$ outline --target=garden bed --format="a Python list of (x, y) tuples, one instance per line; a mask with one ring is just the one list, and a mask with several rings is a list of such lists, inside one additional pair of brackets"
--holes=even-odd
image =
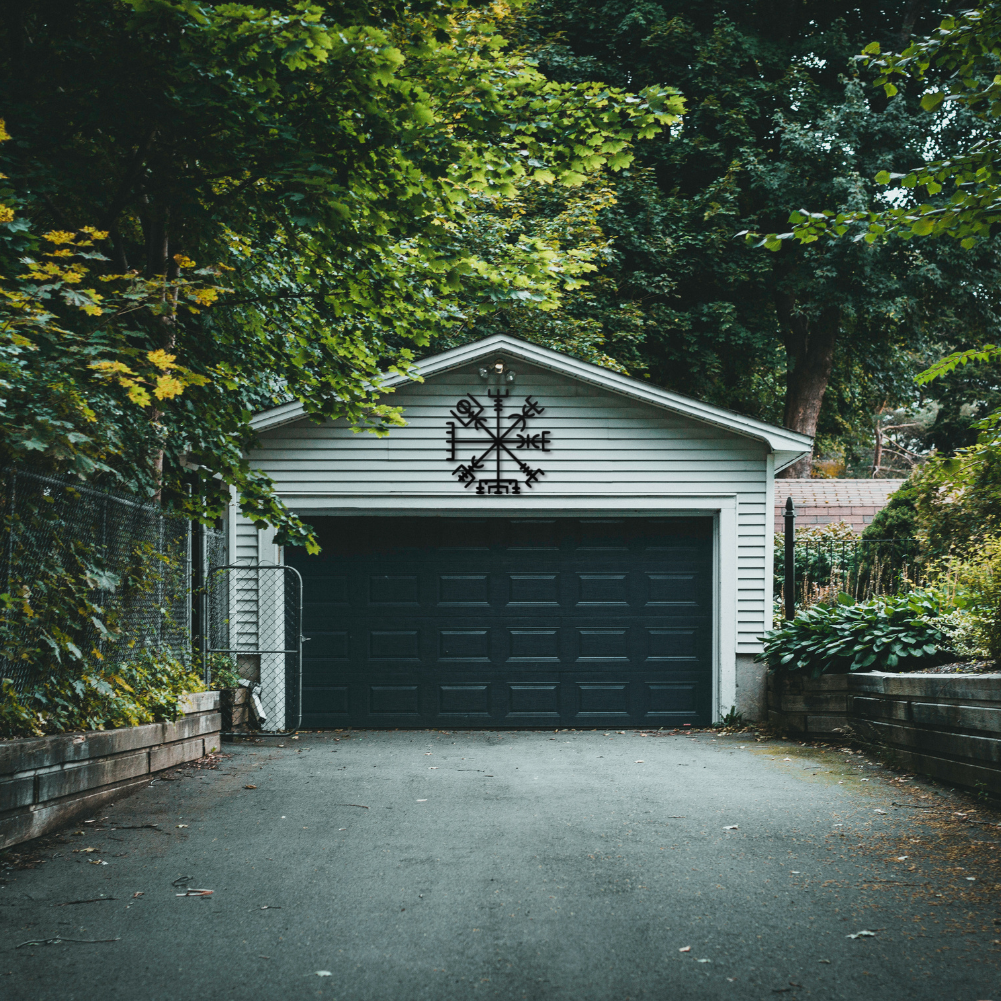
[(768, 672), (769, 724), (785, 734), (861, 744), (907, 770), (1001, 796), (1001, 673), (971, 674), (857, 672), (852, 674), (828, 674), (815, 679), (799, 672)]
[(0, 848), (36, 838), (67, 823), (76, 817), (126, 796), (148, 781), (151, 775), (218, 749), (221, 724), (218, 691), (185, 695), (182, 702), (184, 714), (174, 722), (154, 723), (112, 730), (61, 734), (35, 738), (19, 738), (0, 742)]

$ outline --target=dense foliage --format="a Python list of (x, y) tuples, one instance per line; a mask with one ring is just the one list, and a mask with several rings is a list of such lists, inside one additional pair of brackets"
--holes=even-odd
[[(928, 118), (918, 95), (903, 92), (889, 101), (854, 57), (875, 38), (888, 48), (938, 22), (937, 10), (914, 5), (749, 2), (688, 4), (667, 0), (589, 4), (573, 0), (539, 0), (525, 34), (534, 30), (541, 68), (555, 81), (595, 80), (631, 87), (655, 83), (678, 87), (689, 108), (680, 131), (642, 143), (636, 164), (610, 181), (614, 200), (597, 217), (609, 243), (597, 280), (546, 321), (566, 329), (598, 329), (609, 353), (634, 374), (647, 374), (654, 382), (818, 436), (818, 451), (842, 457), (856, 474), (869, 475), (875, 411), (915, 401), (914, 374), (945, 349), (988, 341), (997, 330), (998, 248), (991, 240), (968, 252), (954, 245), (823, 241), (805, 245), (785, 243), (780, 254), (767, 254), (734, 238), (742, 230), (767, 231), (804, 205), (866, 207), (882, 188), (873, 178), (889, 165), (921, 163), (929, 143)], [(941, 128), (936, 138), (945, 144), (966, 134), (965, 111)], [(509, 309), (472, 331), (511, 321)], [(790, 471), (803, 476), (809, 461)]]
[[(287, 399), (301, 399), (309, 414), (379, 431), (401, 420), (380, 394), (380, 372), (405, 369), (426, 340), (514, 300), (547, 310), (592, 267), (590, 253), (562, 243), (559, 227), (524, 234), (514, 225), (521, 201), (553, 188), (572, 189), (631, 164), (630, 144), (677, 121), (683, 104), (675, 92), (657, 85), (634, 94), (599, 84), (548, 81), (503, 34), (508, 9), (437, 0), (319, 3), (277, 0), (252, 6), (156, 0), (36, 1), (4, 5), (0, 25), (0, 93), (10, 140), (0, 150), (8, 185), (0, 215), (0, 272), (16, 284), (20, 257), (43, 260), (42, 233), (89, 234), (100, 254), (89, 263), (97, 278), (133, 273), (159, 287), (160, 297), (127, 314), (109, 309), (110, 322), (85, 322), (65, 287), (46, 304), (78, 354), (135, 369), (169, 359), (171, 379), (190, 372), (183, 394), (137, 399), (130, 375), (67, 365), (59, 379), (41, 378), (42, 399), (11, 398), (16, 427), (32, 427), (32, 437), (0, 434), (0, 454), (9, 460), (29, 448), (54, 468), (114, 476), (122, 485), (203, 518), (218, 517), (235, 485), (246, 515), (279, 526), (279, 541), (316, 543), (243, 457), (253, 412)], [(214, 307), (197, 313), (174, 300), (181, 276), (206, 265), (221, 273)], [(28, 368), (48, 357), (40, 347), (15, 344)], [(483, 244), (481, 219), (499, 219), (497, 238)]]
[(201, 680), (181, 661), (156, 651), (142, 649), (134, 658), (110, 673), (97, 670), (78, 672), (73, 665), (52, 671), (23, 691), (16, 691), (10, 679), (0, 679), (0, 737), (13, 737), (82, 730), (102, 730), (176, 719), (180, 713), (179, 702), (181, 694), (205, 690)]
[(904, 671), (934, 663), (936, 657), (950, 652), (949, 637), (942, 620), (954, 607), (944, 593), (925, 589), (894, 597), (878, 597), (857, 604), (845, 594), (836, 602), (814, 605), (765, 635), (763, 657), (773, 669), (810, 671), (815, 678), (823, 673), (867, 670)]
[(863, 538), (884, 539), (918, 539), (929, 559), (953, 554), (962, 556), (973, 555), (991, 539), (1001, 535), (1001, 457), (995, 449), (978, 446), (954, 456), (934, 456), (915, 470), (908, 479), (891, 497), (887, 507), (877, 514), (863, 534)]

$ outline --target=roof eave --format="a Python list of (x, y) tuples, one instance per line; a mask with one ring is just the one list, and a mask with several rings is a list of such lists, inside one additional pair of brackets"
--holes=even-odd
[[(414, 365), (421, 378), (425, 378), (467, 365), (487, 354), (502, 351), (535, 365), (565, 374), (603, 389), (719, 427), (727, 431), (764, 442), (776, 456), (776, 471), (787, 467), (812, 450), (812, 438), (645, 384), (640, 381), (502, 334), (498, 334), (449, 350)], [(301, 404), (292, 402), (254, 416), (252, 424), (256, 430), (270, 430), (302, 418), (306, 414)], [(395, 375), (386, 378), (384, 386), (394, 389), (413, 380), (405, 376)]]

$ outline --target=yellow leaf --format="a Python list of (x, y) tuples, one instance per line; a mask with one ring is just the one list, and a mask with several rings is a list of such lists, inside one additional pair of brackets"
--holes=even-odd
[(0, 142), (2, 142), (10, 139), (11, 137), (7, 131), (5, 125), (5, 121), (2, 119), (0, 119)]
[(71, 244), (75, 242), (75, 234), (71, 232), (55, 230), (42, 234), (43, 239), (55, 244), (62, 244), (69, 243)]
[(179, 268), (191, 268), (195, 266), (195, 262), (183, 254), (179, 253), (172, 256), (174, 261), (175, 261)]
[(158, 349), (147, 353), (147, 359), (154, 365), (164, 371), (167, 371), (175, 367), (174, 363), (176, 359), (176, 355), (168, 354), (164, 349)]
[(123, 363), (119, 361), (114, 361), (104, 360), (92, 363), (88, 367), (97, 371), (103, 375), (112, 376), (119, 373), (135, 377), (136, 373)]
[(128, 396), (131, 401), (139, 406), (144, 407), (149, 406), (151, 402), (150, 396), (146, 390), (140, 386), (136, 385), (132, 385), (128, 391)]
[(179, 395), (183, 392), (184, 386), (182, 382), (173, 375), (165, 374), (158, 377), (154, 394), (160, 400), (167, 399), (171, 399)]

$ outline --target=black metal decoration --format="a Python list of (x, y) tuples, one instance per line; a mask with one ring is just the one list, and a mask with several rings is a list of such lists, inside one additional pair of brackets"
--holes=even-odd
[[(460, 399), (450, 412), (454, 420), (446, 422), (447, 461), (461, 463), (451, 471), (466, 489), (476, 484), (476, 493), (482, 495), (520, 495), (522, 486), (530, 488), (544, 475), (544, 469), (531, 467), (513, 452), (523, 450), (550, 451), (550, 430), (529, 432), (528, 421), (545, 413), (545, 408), (528, 396), (517, 412), (505, 415), (505, 406), (518, 406), (509, 398), (506, 387), (497, 391), (486, 390), (491, 402), (485, 405), (471, 393)], [(513, 461), (524, 478), (504, 473), (505, 457)], [(461, 462), (457, 449), (467, 445), (473, 445), (476, 449), (466, 462)], [(469, 430), (471, 437), (460, 437), (463, 429)], [(493, 420), (487, 411), (491, 404), (494, 411)]]

